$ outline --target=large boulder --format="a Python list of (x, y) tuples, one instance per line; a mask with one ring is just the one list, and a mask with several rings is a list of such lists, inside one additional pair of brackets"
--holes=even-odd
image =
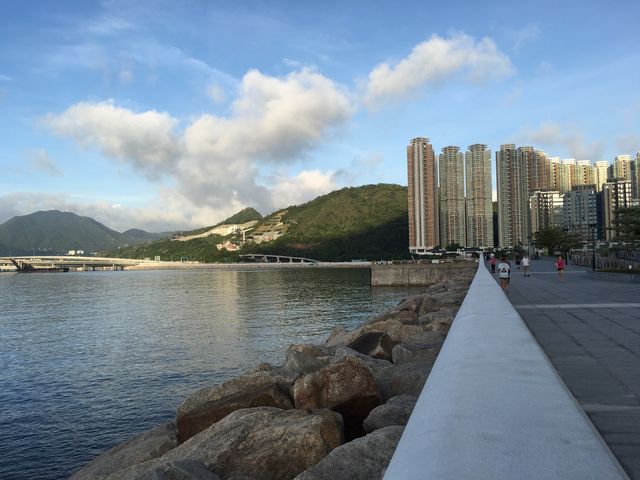
[(430, 344), (401, 343), (395, 346), (392, 352), (392, 360), (394, 365), (399, 365), (405, 363), (420, 361), (435, 361), (442, 347), (442, 342), (434, 342)]
[(429, 344), (436, 342), (444, 342), (445, 335), (438, 332), (433, 332), (424, 326), (418, 325), (405, 325), (400, 324), (390, 326), (387, 332), (387, 334), (395, 344), (400, 343)]
[(392, 365), (390, 361), (382, 359), (377, 359), (365, 354), (356, 351), (346, 347), (342, 347), (337, 349), (333, 359), (333, 363), (339, 363), (343, 361), (348, 357), (352, 356), (357, 358), (363, 362), (368, 367), (375, 377), (376, 375)]
[(375, 431), (363, 437), (354, 440), (335, 449), (319, 463), (297, 476), (294, 480), (335, 480), (339, 479), (360, 480), (381, 480), (401, 437), (404, 427), (400, 426), (389, 426)]
[(372, 373), (365, 363), (353, 356), (348, 356), (343, 361), (329, 365), (311, 374), (299, 377), (294, 384), (292, 392), (296, 408), (312, 409), (317, 408), (328, 408), (339, 412), (344, 417), (346, 437), (350, 439), (362, 434), (362, 422), (373, 408), (381, 403), (381, 397)]
[(149, 470), (130, 476), (127, 480), (222, 480), (219, 476), (210, 471), (203, 462), (194, 460), (179, 460), (177, 461), (170, 461), (164, 462)]
[(423, 314), (418, 319), (418, 323), (431, 331), (444, 333), (448, 332), (458, 310), (458, 306), (450, 306), (448, 307), (443, 307), (433, 312)]
[(370, 324), (388, 320), (395, 320), (405, 324), (415, 324), (424, 299), (424, 295), (416, 295), (406, 298), (397, 305), (379, 315), (373, 317), (366, 322), (366, 324)]
[(297, 346), (293, 346), (288, 348), (285, 355), (285, 360), (283, 364), (284, 369), (300, 374), (308, 374), (314, 372), (327, 365), (331, 362), (332, 358), (329, 353), (329, 349), (326, 349), (328, 355), (324, 356), (316, 356), (310, 353), (310, 349), (298, 349)]
[(263, 480), (290, 479), (314, 465), (343, 442), (342, 420), (339, 414), (328, 410), (284, 410), (272, 407), (259, 407), (250, 409), (237, 410), (158, 459), (123, 470), (107, 480), (127, 480), (154, 470), (167, 463), (188, 460), (201, 462), (212, 472), (224, 479)]
[(101, 479), (106, 477), (120, 469), (159, 457), (178, 445), (175, 423), (167, 423), (136, 436), (129, 440), (106, 451), (71, 476), (69, 480)]
[(205, 388), (197, 391), (182, 402), (176, 413), (176, 421), (179, 439), (183, 442), (236, 410), (261, 406), (271, 406), (286, 409), (294, 407), (287, 392), (295, 379), (295, 374), (288, 377), (280, 370), (270, 369), (268, 365), (263, 365), (253, 372), (235, 378), (216, 387)]
[(368, 433), (383, 428), (396, 425), (402, 426), (406, 425), (418, 399), (417, 395), (401, 395), (390, 398), (386, 403), (374, 408), (363, 422), (364, 430)]
[(424, 360), (404, 363), (399, 365), (394, 365), (388, 368), (376, 375), (375, 380), (384, 401), (388, 401), (392, 397), (404, 394), (419, 395), (430, 372), (433, 366), (434, 360)]
[(363, 334), (348, 344), (346, 347), (376, 359), (391, 360), (391, 353), (396, 342), (392, 340), (390, 336), (383, 332), (370, 331)]

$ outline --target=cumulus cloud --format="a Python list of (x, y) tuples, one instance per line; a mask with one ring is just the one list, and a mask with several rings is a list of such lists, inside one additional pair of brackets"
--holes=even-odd
[(395, 64), (383, 63), (378, 65), (369, 73), (364, 100), (367, 105), (373, 106), (385, 101), (404, 98), (424, 86), (436, 85), (458, 74), (462, 74), (468, 81), (479, 82), (503, 77), (513, 73), (514, 68), (508, 56), (499, 50), (493, 40), (486, 37), (477, 41), (465, 34), (459, 33), (446, 38), (435, 35), (414, 47), (410, 54)]
[(77, 103), (59, 115), (48, 115), (41, 120), (43, 124), (59, 135), (72, 138), (83, 148), (97, 147), (105, 156), (128, 162), (151, 178), (157, 178), (159, 173), (168, 169), (174, 164), (179, 154), (179, 143), (174, 133), (177, 121), (168, 114), (155, 111), (135, 113), (127, 109), (115, 106), (113, 102)]
[(243, 77), (238, 98), (233, 103), (231, 117), (203, 115), (191, 124), (185, 131), (185, 145), (188, 155), (207, 156), (219, 159), (250, 158), (276, 162), (296, 159), (324, 137), (331, 133), (331, 127), (342, 123), (348, 119), (351, 111), (349, 100), (344, 92), (331, 80), (309, 69), (303, 69), (281, 78), (265, 75), (256, 70), (251, 70)]
[(524, 140), (546, 149), (560, 148), (565, 150), (566, 154), (572, 157), (582, 159), (598, 159), (602, 157), (604, 150), (604, 146), (601, 141), (589, 142), (586, 140), (584, 132), (572, 125), (562, 125), (558, 123), (550, 122), (546, 122), (534, 129), (528, 128), (522, 131), (520, 137)]
[[(281, 175), (270, 177), (268, 171), (304, 160), (308, 152), (331, 135), (335, 128), (350, 117), (352, 110), (348, 96), (338, 85), (317, 72), (306, 68), (281, 77), (272, 77), (252, 69), (243, 78), (228, 116), (205, 114), (188, 121), (180, 131), (179, 121), (168, 114), (152, 111), (139, 113), (117, 106), (110, 102), (75, 104), (59, 115), (49, 115), (42, 120), (43, 124), (57, 134), (72, 139), (83, 148), (97, 148), (104, 156), (125, 162), (161, 185), (160, 202), (165, 206), (160, 210), (146, 210), (151, 215), (177, 214), (171, 221), (192, 227), (210, 224), (248, 205), (266, 212), (286, 205), (308, 200), (335, 187), (334, 174), (317, 171), (302, 172), (291, 179)], [(140, 218), (149, 225), (150, 218)]]
[(276, 178), (271, 192), (274, 206), (278, 208), (284, 207), (290, 205), (297, 205), (336, 189), (335, 172), (323, 172), (319, 170), (303, 171), (292, 177), (282, 177)]
[(29, 164), (32, 170), (51, 176), (62, 176), (62, 172), (57, 166), (54, 160), (50, 156), (46, 150), (42, 149), (36, 150), (28, 153)]

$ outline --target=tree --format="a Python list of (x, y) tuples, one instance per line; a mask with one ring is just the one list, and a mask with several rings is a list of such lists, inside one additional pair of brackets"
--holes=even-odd
[(552, 226), (550, 227), (544, 227), (534, 234), (534, 243), (537, 248), (547, 249), (550, 254), (553, 254), (553, 251), (561, 244), (564, 233), (561, 227)]

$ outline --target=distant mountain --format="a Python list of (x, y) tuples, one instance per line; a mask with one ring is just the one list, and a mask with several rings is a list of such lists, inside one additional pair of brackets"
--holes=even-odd
[(141, 230), (129, 230), (123, 234), (109, 228), (91, 218), (77, 215), (71, 212), (62, 212), (55, 210), (37, 212), (27, 215), (14, 217), (0, 226), (0, 255), (25, 255), (34, 253), (47, 254), (59, 254), (66, 253), (70, 250), (83, 250), (87, 253), (113, 248), (121, 245), (139, 243), (156, 239), (158, 234), (150, 234)]
[(170, 232), (151, 233), (140, 229), (130, 229), (122, 233), (122, 236), (126, 239), (129, 244), (133, 244), (144, 243), (153, 241), (161, 239), (169, 236)]
[[(234, 234), (224, 237), (216, 235), (184, 241), (163, 240), (139, 246), (114, 250), (108, 254), (134, 258), (159, 256), (163, 259), (174, 260), (184, 257), (193, 260), (213, 262), (237, 261), (241, 253), (266, 253), (306, 257), (321, 260), (381, 259), (404, 258), (408, 256), (408, 234), (407, 189), (398, 185), (380, 184), (345, 188), (322, 196), (302, 205), (287, 207), (261, 219), (251, 231), (244, 233), (247, 241), (239, 251), (218, 250), (216, 245), (230, 239), (237, 244), (241, 243), (242, 235)], [(253, 211), (254, 218), (246, 217), (252, 213), (246, 209), (221, 223), (239, 224), (254, 219), (258, 212)], [(183, 232), (185, 236), (206, 232), (214, 227), (206, 227), (190, 232)]]

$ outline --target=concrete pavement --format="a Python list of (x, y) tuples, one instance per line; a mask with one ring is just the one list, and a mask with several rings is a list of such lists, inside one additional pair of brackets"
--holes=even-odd
[(587, 414), (631, 479), (640, 480), (640, 285), (589, 278), (587, 268), (567, 265), (562, 282), (555, 271), (554, 259), (544, 258), (531, 262), (531, 277), (524, 277), (521, 270), (516, 270), (514, 261), (511, 280), (507, 295), (571, 392)]

